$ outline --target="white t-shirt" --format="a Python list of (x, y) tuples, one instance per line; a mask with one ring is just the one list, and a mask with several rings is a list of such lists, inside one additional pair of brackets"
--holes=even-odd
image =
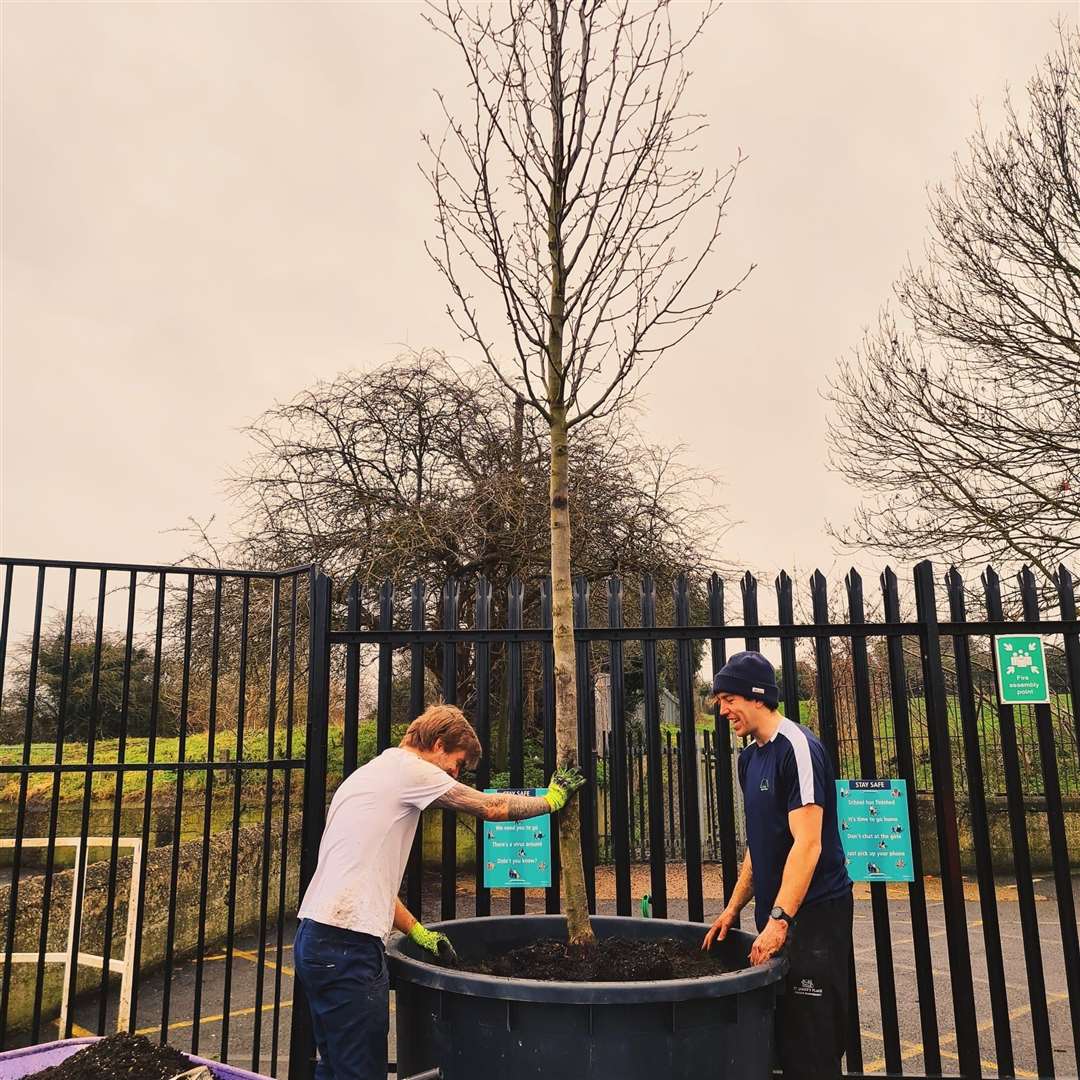
[(392, 928), (394, 908), (421, 812), (457, 782), (449, 774), (405, 748), (390, 748), (351, 774), (337, 790), (332, 800), (320, 846), (317, 868), (302, 900), (298, 917), (387, 939)]

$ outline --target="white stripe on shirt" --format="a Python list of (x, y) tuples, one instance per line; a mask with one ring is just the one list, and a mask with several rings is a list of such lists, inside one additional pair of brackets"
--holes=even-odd
[(801, 801), (804, 806), (814, 804), (815, 800), (813, 766), (809, 744), (806, 734), (796, 723), (785, 717), (781, 722), (779, 733), (784, 735), (792, 745), (797, 765)]

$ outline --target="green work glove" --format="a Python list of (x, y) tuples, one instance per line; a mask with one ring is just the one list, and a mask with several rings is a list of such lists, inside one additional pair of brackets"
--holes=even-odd
[(561, 768), (556, 770), (549, 781), (547, 793), (543, 796), (553, 812), (561, 810), (573, 794), (585, 784), (585, 778), (577, 767)]
[(408, 936), (414, 942), (440, 959), (447, 959), (456, 963), (458, 958), (450, 939), (443, 933), (429, 930), (417, 921), (409, 931)]

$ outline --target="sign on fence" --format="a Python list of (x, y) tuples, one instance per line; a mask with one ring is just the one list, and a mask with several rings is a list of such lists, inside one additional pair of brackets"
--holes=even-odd
[(999, 700), (1002, 705), (1043, 704), (1050, 702), (1049, 687), (1042, 636), (1033, 634), (1003, 635), (995, 637), (995, 657), (998, 681)]
[[(481, 821), (477, 824), (484, 830), (484, 884), (486, 888), (550, 887), (552, 883), (551, 862), (551, 815), (546, 814), (518, 821), (497, 822)], [(527, 789), (487, 789), (488, 793), (539, 796), (546, 794), (547, 788)]]
[(837, 812), (841, 838), (849, 874), (853, 881), (914, 881), (906, 780), (878, 780), (837, 780)]

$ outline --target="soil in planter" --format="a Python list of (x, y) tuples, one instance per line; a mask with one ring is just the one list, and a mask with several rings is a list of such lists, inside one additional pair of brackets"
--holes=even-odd
[(105, 1077), (121, 1080), (167, 1080), (194, 1067), (192, 1062), (183, 1054), (169, 1046), (151, 1043), (146, 1037), (119, 1033), (107, 1037), (74, 1054), (61, 1063), (32, 1074), (38, 1080), (100, 1080)]
[(716, 956), (702, 951), (698, 945), (667, 939), (645, 941), (613, 937), (599, 940), (591, 947), (569, 946), (566, 942), (543, 939), (476, 963), (463, 957), (456, 966), (460, 970), (505, 977), (568, 982), (638, 982), (705, 977), (720, 974), (728, 970)]

